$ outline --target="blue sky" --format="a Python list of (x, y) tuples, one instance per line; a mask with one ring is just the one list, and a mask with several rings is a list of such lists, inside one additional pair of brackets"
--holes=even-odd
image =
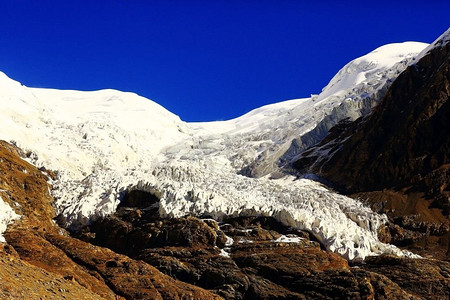
[(289, 99), (305, 97), (319, 92), (339, 69), (349, 61), (387, 43), (407, 41), (431, 42), (450, 26), (450, 1), (377, 1), (372, 3), (365, 1), (254, 1), (214, 0), (207, 1), (95, 0), (77, 1), (16, 0), (0, 2), (0, 71), (28, 86), (64, 89), (92, 90), (110, 88), (135, 92), (157, 102), (187, 121), (223, 120), (236, 117), (262, 105)]

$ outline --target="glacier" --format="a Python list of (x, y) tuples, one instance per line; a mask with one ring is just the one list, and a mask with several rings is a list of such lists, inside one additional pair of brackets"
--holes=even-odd
[(375, 213), (358, 201), (336, 193), (319, 182), (300, 177), (289, 169), (290, 160), (310, 146), (321, 140), (332, 126), (344, 119), (354, 120), (369, 113), (399, 73), (403, 71), (428, 44), (415, 42), (407, 42), (385, 45), (345, 65), (319, 94), (307, 98), (290, 100), (261, 107), (233, 120), (198, 123), (185, 122), (155, 102), (135, 94), (113, 90), (88, 91), (59, 90), (26, 87), (0, 72), (0, 139), (11, 142), (25, 151), (28, 162), (55, 172), (56, 177), (51, 183), (58, 223), (73, 230), (94, 219), (113, 213), (125, 192), (136, 189), (153, 193), (160, 198), (159, 212), (162, 217), (177, 217), (192, 215), (221, 219), (226, 216), (271, 216), (286, 225), (309, 231), (329, 250), (337, 252), (350, 260), (383, 253), (412, 256), (414, 255), (378, 241), (377, 228), (387, 221), (386, 216)]

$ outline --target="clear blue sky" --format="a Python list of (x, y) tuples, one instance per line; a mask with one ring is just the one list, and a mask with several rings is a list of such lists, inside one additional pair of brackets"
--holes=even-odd
[(250, 1), (216, 0), (205, 1), (135, 0), (89, 0), (83, 1), (9, 0), (0, 2), (0, 70), (27, 86), (87, 90), (110, 88), (135, 92), (157, 102), (187, 121), (221, 120), (236, 117), (259, 106), (288, 99), (306, 97), (319, 91), (344, 64), (386, 43), (409, 41), (431, 42), (450, 26), (450, 1), (306, 1), (260, 0)]

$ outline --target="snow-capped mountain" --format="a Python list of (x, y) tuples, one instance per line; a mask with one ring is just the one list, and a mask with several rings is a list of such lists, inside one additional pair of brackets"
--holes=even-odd
[(161, 216), (180, 217), (188, 214), (209, 216), (219, 219), (226, 215), (272, 216), (286, 225), (310, 231), (330, 250), (335, 251), (350, 259), (382, 253), (410, 254), (378, 241), (376, 230), (387, 218), (373, 212), (358, 201), (338, 194), (315, 182), (282, 173), (284, 164), (303, 150), (321, 140), (332, 126), (347, 118), (353, 120), (370, 112), (392, 81), (428, 44), (408, 42), (383, 46), (370, 53), (351, 62), (342, 68), (320, 94), (310, 98), (291, 100), (262, 107), (230, 121), (199, 123), (187, 123), (154, 102), (135, 94), (110, 90), (87, 92), (28, 88), (0, 73), (0, 139), (11, 141), (24, 150), (32, 163), (55, 171), (57, 175), (53, 183), (56, 210), (63, 225), (74, 228), (95, 218), (114, 212), (123, 192), (135, 189), (151, 192), (160, 198), (159, 211)]
[[(342, 126), (321, 143), (309, 149), (293, 164), (298, 168), (325, 177), (335, 185), (349, 192), (368, 190), (380, 190), (394, 186), (398, 189), (415, 185), (422, 181), (432, 172), (445, 169), (448, 133), (443, 127), (449, 122), (444, 103), (448, 100), (447, 91), (446, 65), (449, 60), (448, 49), (450, 45), (450, 28), (415, 59), (416, 63), (402, 73), (391, 86), (389, 92), (373, 114), (362, 120)], [(432, 179), (427, 179), (425, 192), (430, 193), (434, 190), (442, 192), (445, 187), (431, 188)], [(333, 176), (324, 175), (337, 164), (342, 164)], [(446, 180), (442, 180), (441, 185), (447, 185)]]

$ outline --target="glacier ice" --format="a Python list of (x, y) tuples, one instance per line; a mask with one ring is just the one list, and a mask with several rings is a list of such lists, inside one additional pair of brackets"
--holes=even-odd
[(135, 94), (110, 90), (88, 92), (32, 88), (28, 88), (0, 73), (0, 138), (15, 143), (30, 154), (28, 160), (38, 166), (43, 166), (56, 172), (57, 178), (52, 183), (56, 211), (62, 224), (74, 228), (91, 220), (114, 212), (124, 191), (135, 189), (151, 192), (160, 198), (159, 212), (162, 217), (178, 217), (190, 214), (220, 219), (225, 216), (272, 216), (284, 224), (307, 230), (313, 234), (330, 250), (339, 253), (349, 259), (382, 253), (393, 253), (407, 255), (396, 248), (378, 241), (376, 229), (387, 220), (385, 216), (376, 214), (356, 200), (337, 194), (317, 182), (285, 174), (280, 167), (303, 149), (324, 137), (330, 127), (345, 118), (354, 119), (369, 112), (386, 87), (427, 44), (408, 42), (383, 46), (370, 53), (347, 64), (330, 82), (321, 93), (310, 98), (290, 100), (262, 107), (233, 120), (202, 123), (187, 123), (154, 102)]

